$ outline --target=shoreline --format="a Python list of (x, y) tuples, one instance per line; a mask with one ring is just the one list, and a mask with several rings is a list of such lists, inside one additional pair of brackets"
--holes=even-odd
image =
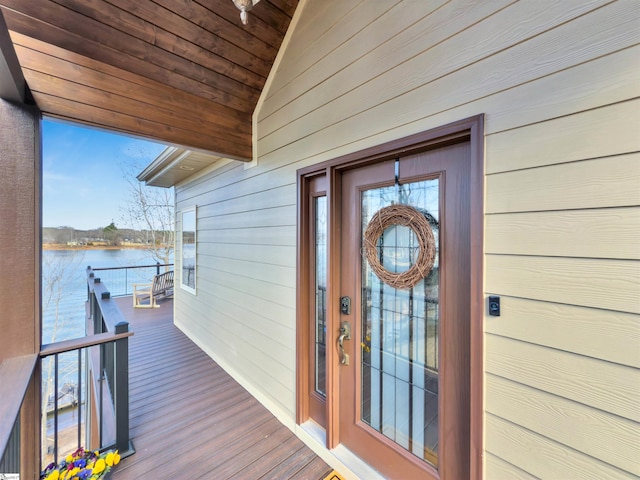
[(91, 245), (73, 246), (57, 244), (42, 244), (42, 251), (51, 250), (76, 250), (80, 251), (95, 250), (144, 250), (152, 248), (146, 245), (122, 245), (118, 246), (96, 245)]

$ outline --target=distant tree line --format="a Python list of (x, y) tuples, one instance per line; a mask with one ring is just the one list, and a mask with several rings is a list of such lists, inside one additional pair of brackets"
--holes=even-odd
[(43, 228), (43, 243), (64, 246), (92, 246), (96, 245), (117, 246), (137, 245), (144, 246), (150, 246), (154, 244), (154, 239), (158, 239), (158, 233), (147, 230), (137, 230), (125, 228), (121, 229), (112, 222), (109, 226), (86, 230), (80, 230), (69, 226), (55, 227), (47, 227)]
[(127, 183), (128, 191), (126, 202), (121, 208), (121, 220), (123, 224), (133, 228), (118, 228), (113, 220), (108, 226), (89, 230), (80, 230), (67, 226), (43, 228), (43, 244), (49, 244), (67, 246), (138, 246), (146, 249), (154, 260), (162, 264), (172, 263), (175, 238), (174, 227), (175, 215), (174, 210), (175, 198), (173, 188), (162, 188), (149, 186), (138, 180), (138, 174), (149, 162), (150, 155), (142, 151), (129, 153), (126, 158), (118, 162), (122, 171), (124, 181)]

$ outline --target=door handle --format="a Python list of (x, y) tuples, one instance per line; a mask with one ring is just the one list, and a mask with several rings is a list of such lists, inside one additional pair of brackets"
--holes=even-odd
[(345, 352), (343, 342), (345, 340), (351, 340), (351, 331), (349, 322), (345, 321), (341, 323), (340, 334), (337, 341), (340, 360), (340, 364), (345, 366), (349, 365), (349, 355)]

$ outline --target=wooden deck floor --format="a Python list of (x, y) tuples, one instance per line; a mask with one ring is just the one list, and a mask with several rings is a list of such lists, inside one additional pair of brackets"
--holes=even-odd
[(131, 328), (135, 333), (130, 342), (130, 430), (136, 453), (123, 461), (112, 471), (114, 480), (139, 479), (199, 478), (212, 479), (296, 479), (315, 480), (325, 478), (332, 469), (318, 457), (178, 329), (172, 323), (172, 301), (165, 301), (158, 309), (133, 309), (130, 296), (118, 300), (121, 309), (130, 322)]

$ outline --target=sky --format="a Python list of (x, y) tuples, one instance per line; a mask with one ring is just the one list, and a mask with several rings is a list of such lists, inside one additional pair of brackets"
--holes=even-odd
[(121, 165), (132, 164), (139, 166), (133, 171), (137, 174), (162, 152), (166, 146), (161, 144), (105, 131), (52, 120), (44, 119), (42, 125), (43, 157), (43, 227), (71, 226), (76, 229), (85, 230), (105, 227), (113, 221), (118, 228), (127, 228), (123, 221), (122, 208), (129, 191)]

